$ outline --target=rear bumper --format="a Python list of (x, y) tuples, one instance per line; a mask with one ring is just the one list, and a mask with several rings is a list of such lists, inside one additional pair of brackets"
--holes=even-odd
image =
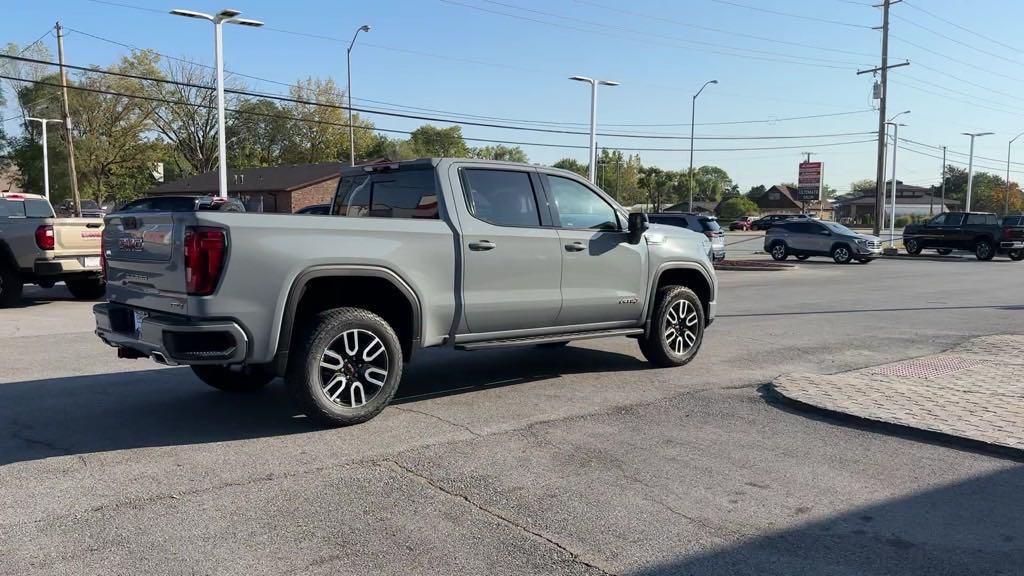
[(191, 320), (186, 317), (146, 311), (141, 309), (116, 304), (104, 303), (93, 306), (97, 336), (110, 346), (126, 349), (168, 365), (193, 364), (214, 364), (218, 365), (242, 363), (246, 357), (249, 341), (241, 327), (235, 322), (227, 320), (199, 321)]
[[(40, 277), (50, 276), (50, 277), (81, 274), (84, 275), (98, 275), (102, 272), (100, 266), (86, 266), (84, 257), (66, 257), (68, 258), (48, 259), (42, 259), (36, 260), (33, 264), (33, 272), (35, 276)], [(99, 256), (98, 254), (94, 257), (98, 260)]]

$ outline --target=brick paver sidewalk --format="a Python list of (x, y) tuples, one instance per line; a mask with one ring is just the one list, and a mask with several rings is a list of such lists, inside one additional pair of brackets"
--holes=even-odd
[(780, 376), (771, 383), (777, 392), (787, 398), (812, 406), (868, 419), (942, 433), (1024, 451), (1024, 336), (999, 335), (973, 339), (958, 347), (941, 354), (833, 375), (797, 373)]

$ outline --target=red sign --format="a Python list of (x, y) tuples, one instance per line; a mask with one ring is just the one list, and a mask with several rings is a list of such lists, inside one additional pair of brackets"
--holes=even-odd
[(812, 200), (820, 200), (822, 187), (823, 175), (823, 162), (803, 162), (799, 164), (798, 181), (798, 192), (800, 199), (805, 201)]

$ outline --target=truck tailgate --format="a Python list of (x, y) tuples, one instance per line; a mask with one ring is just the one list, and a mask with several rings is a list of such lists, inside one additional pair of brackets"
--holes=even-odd
[(54, 257), (79, 256), (99, 257), (101, 249), (101, 242), (103, 226), (103, 220), (98, 218), (58, 218), (50, 220), (54, 233)]
[(148, 309), (179, 314), (187, 314), (186, 281), (183, 261), (182, 234), (186, 223), (180, 220), (193, 215), (162, 212), (147, 212), (143, 213), (117, 214), (107, 216), (103, 233), (103, 248), (107, 263), (107, 294), (110, 301)]

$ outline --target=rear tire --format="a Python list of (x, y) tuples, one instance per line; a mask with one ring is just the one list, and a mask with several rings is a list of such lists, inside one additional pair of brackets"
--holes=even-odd
[(699, 298), (691, 289), (681, 286), (667, 286), (659, 290), (651, 323), (650, 333), (639, 337), (638, 342), (642, 353), (649, 362), (660, 367), (678, 367), (689, 363), (696, 355), (702, 343), (705, 324), (704, 310)]
[(851, 250), (846, 244), (841, 244), (833, 247), (831, 255), (837, 264), (848, 264), (853, 258)]
[(105, 295), (105, 282), (99, 278), (90, 278), (92, 279), (72, 280), (66, 280), (66, 286), (73, 297), (79, 300), (95, 300), (101, 298)]
[(1009, 251), (1008, 255), (1011, 260), (1015, 261), (1019, 261), (1024, 260), (1024, 248), (1019, 250), (1013, 250)]
[(984, 239), (976, 241), (975, 248), (975, 252), (976, 258), (980, 261), (989, 261), (993, 259), (996, 253), (996, 248), (991, 241)]
[(319, 313), (307, 326), (306, 330), (298, 336), (297, 352), (289, 363), (286, 380), (290, 394), (303, 412), (316, 423), (326, 426), (342, 426), (360, 423), (371, 419), (383, 410), (395, 395), (402, 375), (403, 361), (401, 344), (393, 328), (378, 315), (362, 308), (338, 308)]
[(788, 257), (788, 249), (785, 243), (780, 241), (773, 244), (770, 248), (770, 253), (773, 260), (780, 261), (785, 261)]
[(922, 250), (922, 247), (919, 241), (916, 239), (910, 238), (912, 239), (904, 239), (904, 247), (907, 253), (915, 256), (920, 254)]
[(0, 309), (17, 305), (21, 300), (24, 283), (18, 272), (14, 269), (0, 261)]
[(263, 389), (276, 375), (269, 365), (261, 365), (247, 366), (233, 371), (230, 366), (218, 365), (194, 365), (190, 368), (198, 378), (210, 386), (226, 392), (237, 393), (250, 393)]

